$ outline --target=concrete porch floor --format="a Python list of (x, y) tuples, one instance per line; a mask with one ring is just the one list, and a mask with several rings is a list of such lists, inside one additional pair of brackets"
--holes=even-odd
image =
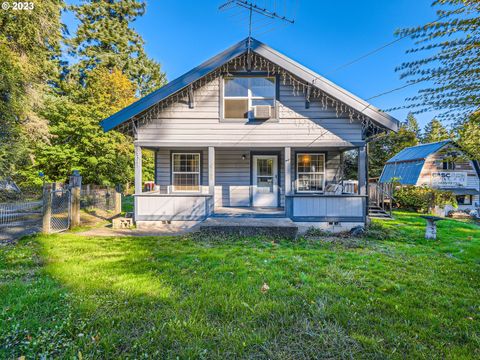
[(215, 207), (213, 217), (222, 217), (235, 218), (239, 217), (258, 218), (285, 218), (285, 209), (282, 207), (224, 207)]

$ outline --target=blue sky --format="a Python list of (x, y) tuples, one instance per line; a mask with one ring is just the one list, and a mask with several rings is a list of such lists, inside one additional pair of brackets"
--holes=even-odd
[[(258, 4), (272, 6), (287, 3), (286, 14), (295, 17), (295, 25), (282, 26), (278, 21), (274, 30), (268, 23), (254, 22), (259, 29), (253, 31), (253, 36), (315, 71), (360, 97), (365, 99), (406, 84), (393, 69), (409, 58), (404, 51), (412, 47), (412, 40), (406, 38), (376, 54), (336, 72), (331, 71), (343, 64), (395, 39), (394, 31), (400, 28), (421, 25), (437, 18), (430, 0), (362, 0), (329, 1), (325, 0), (258, 0)], [(221, 12), (216, 9), (225, 1), (211, 0), (147, 0), (146, 14), (132, 25), (144, 38), (147, 53), (161, 64), (169, 80), (176, 78), (205, 60), (246, 37), (248, 33), (248, 21), (247, 12), (236, 9)], [(414, 95), (419, 86), (413, 86), (372, 100), (373, 105), (386, 109), (404, 104), (406, 97)], [(416, 115), (422, 126), (434, 117), (434, 113), (424, 113)], [(64, 14), (64, 20), (72, 33), (75, 27), (75, 22), (71, 14)], [(409, 110), (397, 110), (389, 113), (400, 120), (404, 119)], [(66, 1), (70, 3), (79, 1)]]

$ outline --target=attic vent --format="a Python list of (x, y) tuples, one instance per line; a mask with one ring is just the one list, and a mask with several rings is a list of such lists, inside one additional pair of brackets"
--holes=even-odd
[(269, 105), (257, 105), (253, 107), (253, 114), (255, 119), (261, 119), (263, 120), (271, 118), (272, 107)]

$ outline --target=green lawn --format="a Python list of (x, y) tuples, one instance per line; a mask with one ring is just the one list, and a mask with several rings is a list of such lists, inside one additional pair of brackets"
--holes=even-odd
[[(268, 239), (130, 238), (85, 238), (72, 234), (30, 237), (13, 246), (0, 248), (0, 358), (15, 358), (23, 355), (29, 358), (53, 357), (78, 358), (253, 358), (257, 359), (350, 358), (480, 358), (480, 226), (450, 220), (439, 223), (439, 241), (429, 242), (423, 239), (424, 221), (414, 214), (397, 212), (397, 220), (374, 226), (370, 236), (384, 239), (324, 241), (309, 239), (276, 243)], [(270, 290), (260, 291), (265, 282)]]

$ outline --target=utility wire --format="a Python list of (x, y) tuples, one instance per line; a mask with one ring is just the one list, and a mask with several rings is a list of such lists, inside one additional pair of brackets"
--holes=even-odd
[(395, 88), (378, 94), (365, 99), (367, 101), (371, 101), (369, 100), (373, 99), (389, 94), (394, 92), (411, 86), (422, 82), (426, 80), (419, 80)]
[[(396, 43), (411, 35), (411, 34), (407, 33), (394, 40), (384, 44), (379, 47), (368, 52), (362, 55), (361, 56), (343, 64), (329, 72), (325, 73), (328, 75), (336, 72), (349, 66), (370, 56)], [(425, 26), (430, 26), (448, 16), (454, 13), (456, 13), (465, 8), (468, 5), (464, 5), (451, 13), (445, 14), (441, 16), (435, 20), (426, 24)]]

